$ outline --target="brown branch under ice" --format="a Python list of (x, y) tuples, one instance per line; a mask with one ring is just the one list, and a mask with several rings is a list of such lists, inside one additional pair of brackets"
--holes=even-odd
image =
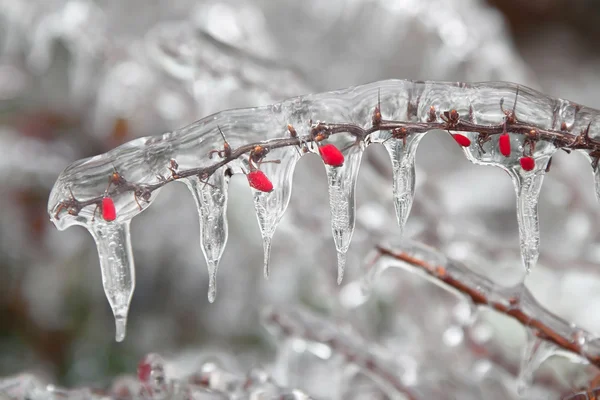
[(535, 335), (540, 338), (550, 342), (562, 349), (579, 355), (585, 358), (591, 364), (600, 369), (600, 356), (589, 354), (582, 344), (572, 338), (566, 337), (557, 332), (552, 328), (532, 315), (519, 308), (519, 301), (515, 298), (508, 298), (508, 305), (490, 299), (476, 288), (472, 287), (456, 278), (443, 266), (439, 265), (434, 265), (425, 260), (401, 251), (397, 251), (380, 245), (376, 247), (379, 257), (386, 256), (406, 263), (426, 273), (430, 276), (438, 280), (455, 289), (471, 299), (474, 304), (486, 306), (502, 314), (509, 316), (516, 320), (525, 327), (532, 329)]
[[(125, 192), (132, 192), (138, 205), (140, 200), (148, 202), (152, 192), (175, 180), (195, 176), (205, 182), (220, 168), (247, 154), (251, 167), (253, 163), (259, 167), (270, 150), (284, 147), (297, 146), (307, 152), (306, 144), (326, 141), (330, 136), (343, 133), (351, 134), (355, 140), (355, 145), (361, 142), (370, 143), (370, 134), (380, 131), (390, 131), (392, 139), (405, 141), (408, 136), (427, 132), (433, 130), (445, 130), (449, 132), (478, 132), (477, 144), (483, 152), (483, 145), (494, 135), (500, 135), (508, 132), (525, 136), (523, 156), (531, 155), (538, 140), (545, 140), (568, 152), (572, 150), (587, 150), (593, 161), (591, 166), (596, 170), (600, 156), (600, 141), (589, 137), (590, 124), (577, 135), (572, 134), (566, 123), (562, 122), (559, 130), (540, 128), (531, 124), (522, 123), (518, 119), (513, 106), (513, 110), (504, 110), (502, 100), (499, 106), (505, 115), (504, 122), (494, 125), (482, 125), (474, 123), (472, 109), (466, 119), (462, 118), (455, 109), (440, 112), (432, 105), (429, 109), (427, 122), (394, 121), (383, 119), (379, 103), (374, 108), (371, 127), (365, 128), (353, 123), (329, 123), (319, 121), (311, 124), (309, 135), (298, 136), (292, 124), (287, 126), (290, 137), (243, 145), (237, 148), (219, 152), (220, 160), (210, 166), (178, 170), (176, 160), (171, 160), (170, 169), (172, 173), (169, 177), (159, 177), (159, 182), (152, 184), (143, 184), (127, 181), (116, 169), (108, 179), (110, 183), (109, 190), (99, 196), (85, 200), (78, 200), (73, 195), (57, 204), (54, 215), (58, 219), (63, 211), (75, 216), (86, 206), (95, 205), (100, 208), (103, 199)], [(409, 119), (416, 117), (416, 107), (410, 102), (407, 111)], [(558, 117), (555, 113), (554, 126)], [(524, 149), (529, 145), (529, 153)]]
[[(307, 341), (325, 344), (335, 353), (343, 357), (347, 363), (353, 364), (362, 369), (364, 373), (371, 376), (405, 396), (407, 400), (417, 400), (418, 396), (406, 385), (401, 381), (397, 375), (397, 369), (388, 367), (385, 364), (377, 355), (371, 354), (364, 356), (364, 349), (373, 347), (372, 343), (362, 346), (350, 343), (346, 343), (342, 338), (332, 334), (320, 335), (316, 329), (312, 329), (309, 324), (303, 323), (300, 328), (291, 322), (289, 316), (284, 313), (273, 309), (268, 312), (265, 319), (267, 323), (275, 325), (285, 337), (297, 337)], [(362, 340), (358, 335), (357, 339)], [(298, 320), (294, 319), (297, 324)]]

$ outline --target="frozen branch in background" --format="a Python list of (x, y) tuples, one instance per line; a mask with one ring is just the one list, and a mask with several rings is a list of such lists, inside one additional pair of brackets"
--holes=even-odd
[[(517, 213), (523, 263), (527, 273), (536, 264), (539, 252), (539, 230), (537, 203), (544, 175), (550, 170), (550, 159), (557, 149), (582, 151), (590, 159), (596, 175), (596, 194), (600, 193), (600, 175), (597, 168), (600, 155), (600, 124), (595, 123), (599, 112), (564, 100), (550, 98), (526, 87), (505, 83), (458, 84), (390, 80), (338, 91), (294, 98), (272, 106), (226, 111), (205, 118), (185, 128), (156, 137), (139, 138), (101, 155), (75, 162), (60, 175), (51, 193), (47, 210), (59, 230), (74, 225), (83, 225), (96, 236), (102, 266), (105, 289), (117, 320), (121, 321), (118, 337), (122, 341), (128, 307), (135, 286), (128, 227), (130, 220), (151, 204), (162, 187), (173, 181), (186, 182), (197, 200), (201, 222), (201, 243), (211, 275), (210, 301), (216, 294), (214, 275), (227, 238), (225, 213), (227, 180), (233, 173), (245, 173), (253, 190), (265, 246), (265, 273), (267, 269), (271, 237), (288, 204), (291, 192), (291, 178), (298, 155), (309, 152), (320, 153), (328, 169), (333, 234), (338, 254), (338, 280), (344, 272), (345, 256), (354, 228), (354, 185), (364, 147), (372, 143), (395, 143), (389, 150), (394, 164), (394, 195), (398, 220), (402, 228), (411, 206), (414, 192), (414, 155), (419, 139), (427, 132), (449, 131), (472, 163), (500, 167), (511, 175), (517, 196)], [(326, 143), (345, 152), (347, 156), (334, 163), (321, 151)], [(108, 197), (116, 209), (116, 219), (109, 221), (101, 218), (103, 204)], [(200, 199), (213, 197), (212, 205), (205, 207)], [(213, 221), (214, 227), (205, 226), (207, 219)], [(504, 136), (510, 136), (508, 149)]]
[[(337, 356), (341, 357), (343, 366), (337, 366), (335, 370), (346, 370), (343, 379), (337, 381), (331, 375), (331, 385), (339, 385), (340, 397), (344, 390), (348, 390), (347, 383), (355, 378), (358, 373), (363, 373), (374, 381), (390, 399), (402, 399), (413, 400), (426, 397), (419, 388), (412, 387), (411, 381), (416, 371), (412, 370), (414, 365), (403, 365), (398, 361), (386, 354), (386, 350), (363, 338), (349, 326), (336, 323), (312, 314), (305, 310), (288, 310), (270, 309), (265, 311), (263, 319), (265, 325), (280, 341), (291, 340), (302, 340), (307, 351), (313, 352), (319, 357), (325, 359), (331, 359)], [(352, 366), (359, 367), (354, 370)]]
[(412, 272), (424, 274), (431, 281), (442, 284), (449, 290), (454, 291), (467, 298), (473, 305), (488, 307), (517, 321), (531, 333), (522, 358), (517, 386), (523, 389), (530, 385), (533, 374), (544, 361), (556, 353), (558, 349), (569, 352), (584, 359), (596, 368), (600, 368), (600, 343), (595, 335), (580, 328), (558, 317), (543, 307), (526, 287), (522, 287), (518, 297), (507, 295), (505, 290), (486, 278), (481, 276), (459, 263), (448, 259), (442, 254), (433, 249), (421, 244), (405, 240), (401, 246), (395, 247), (384, 245), (377, 246), (375, 254), (369, 265), (369, 269), (362, 284), (368, 293), (375, 279), (388, 268), (399, 267)]
[(11, 398), (76, 399), (104, 399), (111, 398), (124, 400), (131, 399), (163, 399), (186, 400), (190, 399), (209, 400), (245, 398), (283, 398), (291, 400), (308, 400), (312, 398), (299, 390), (287, 388), (278, 385), (267, 371), (259, 368), (253, 368), (244, 375), (240, 375), (224, 367), (219, 357), (209, 354), (201, 354), (191, 362), (187, 359), (165, 361), (159, 354), (150, 353), (139, 362), (136, 378), (130, 375), (120, 377), (114, 380), (109, 389), (66, 389), (47, 384), (27, 373), (0, 380), (0, 400), (4, 394)]

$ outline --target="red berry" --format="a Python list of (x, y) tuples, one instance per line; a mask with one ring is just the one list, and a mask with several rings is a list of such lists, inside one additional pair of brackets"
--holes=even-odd
[(152, 366), (150, 362), (147, 357), (140, 361), (138, 365), (137, 372), (138, 379), (143, 382), (148, 382), (151, 376), (152, 368)]
[(469, 147), (471, 143), (470, 139), (465, 136), (461, 134), (453, 134), (452, 136), (459, 145), (463, 147)]
[(250, 186), (255, 189), (264, 192), (271, 192), (273, 189), (273, 184), (264, 173), (260, 170), (254, 170), (247, 173), (247, 178)]
[(526, 156), (520, 158), (520, 162), (522, 169), (526, 171), (530, 171), (534, 169), (535, 165), (535, 161), (532, 157)]
[(107, 221), (114, 221), (116, 218), (116, 211), (114, 203), (111, 197), (104, 197), (102, 200), (102, 217)]
[(319, 149), (320, 154), (325, 164), (330, 165), (336, 167), (342, 166), (344, 162), (344, 155), (335, 145), (331, 144), (325, 144), (327, 145), (320, 146)]
[(511, 151), (510, 136), (506, 133), (500, 135), (499, 140), (499, 147), (500, 153), (506, 157), (510, 156)]

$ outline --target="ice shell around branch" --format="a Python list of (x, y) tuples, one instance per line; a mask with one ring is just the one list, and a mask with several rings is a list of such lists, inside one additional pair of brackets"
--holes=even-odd
[(119, 342), (125, 339), (128, 312), (130, 303), (135, 287), (135, 270), (130, 237), (130, 221), (95, 224), (87, 228), (94, 238), (96, 243), (99, 256), (103, 285), (105, 293), (114, 315), (116, 327), (116, 340)]
[(363, 149), (359, 146), (352, 146), (348, 151), (344, 164), (339, 167), (334, 167), (329, 165), (325, 165), (328, 180), (329, 192), (329, 198), (331, 213), (331, 222), (333, 237), (337, 252), (338, 268), (338, 284), (340, 284), (343, 278), (345, 267), (346, 254), (350, 244), (355, 225), (355, 186), (362, 157)]
[(527, 331), (527, 341), (522, 352), (519, 373), (517, 377), (517, 392), (521, 397), (525, 394), (527, 389), (531, 387), (533, 383), (534, 374), (546, 360), (555, 354), (556, 347), (550, 343), (540, 338), (536, 337), (534, 333)]
[(253, 190), (253, 197), (257, 218), (263, 241), (264, 259), (264, 274), (265, 278), (269, 278), (269, 263), (272, 238), (277, 227), (286, 210), (290, 200), (292, 189), (292, 182), (294, 170), (299, 157), (297, 150), (293, 147), (288, 147), (275, 150), (269, 154), (269, 160), (279, 160), (281, 163), (265, 163), (261, 164), (261, 168), (270, 179), (273, 184), (273, 190), (270, 192), (265, 192), (258, 190)]
[(226, 215), (228, 193), (227, 195), (228, 179), (222, 171), (217, 171), (206, 181), (202, 181), (196, 176), (185, 179), (185, 182), (193, 196), (198, 210), (200, 230), (200, 243), (207, 265), (209, 276), (209, 282), (208, 297), (210, 303), (214, 302), (216, 295), (216, 277), (219, 263), (223, 253), (228, 237), (228, 225)]

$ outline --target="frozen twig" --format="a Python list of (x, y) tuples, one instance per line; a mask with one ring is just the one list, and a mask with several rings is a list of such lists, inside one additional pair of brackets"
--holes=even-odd
[[(541, 306), (536, 303), (528, 289), (523, 287), (523, 293), (518, 297), (511, 297), (501, 300), (491, 299), (485, 292), (493, 291), (490, 283), (487, 288), (484, 280), (479, 281), (476, 287), (455, 276), (452, 272), (458, 272), (458, 266), (452, 263), (445, 265), (437, 265), (418, 255), (391, 248), (383, 245), (376, 246), (377, 254), (374, 261), (378, 263), (385, 263), (385, 257), (400, 261), (425, 273), (430, 277), (445, 284), (461, 293), (470, 299), (474, 304), (488, 307), (517, 321), (523, 326), (531, 330), (536, 337), (549, 342), (564, 350), (577, 354), (583, 357), (593, 365), (600, 368), (600, 355), (590, 353), (586, 346), (585, 340), (582, 340), (584, 333), (579, 330), (574, 330), (570, 324), (565, 321), (559, 319), (546, 310), (533, 314), (531, 310)], [(574, 335), (569, 337), (559, 332), (557, 327), (572, 331)], [(542, 320), (544, 314), (553, 319), (554, 328)], [(521, 299), (529, 299), (530, 304), (521, 304)]]
[[(265, 142), (255, 142), (239, 146), (222, 159), (208, 166), (180, 170), (154, 184), (146, 184), (127, 181), (123, 177), (115, 178), (113, 188), (106, 193), (84, 200), (77, 200), (73, 198), (63, 199), (54, 208), (55, 218), (59, 218), (62, 212), (66, 211), (72, 215), (76, 215), (85, 207), (100, 204), (106, 195), (111, 196), (131, 191), (134, 195), (149, 197), (151, 193), (171, 182), (193, 176), (206, 180), (218, 169), (243, 156), (248, 155), (252, 158), (256, 153), (256, 148), (262, 148), (266, 152), (279, 148), (296, 146), (301, 147), (308, 143), (323, 141), (334, 135), (345, 133), (353, 136), (356, 143), (370, 139), (370, 135), (382, 131), (392, 132), (390, 138), (404, 141), (411, 136), (435, 130), (445, 130), (449, 132), (474, 132), (478, 133), (477, 142), (480, 147), (494, 136), (508, 132), (523, 136), (526, 143), (533, 149), (538, 141), (543, 140), (551, 143), (556, 147), (569, 152), (573, 150), (585, 150), (589, 152), (593, 168), (597, 168), (600, 155), (600, 139), (591, 137), (592, 120), (588, 122), (586, 127), (576, 134), (572, 133), (567, 124), (561, 121), (561, 129), (546, 129), (531, 123), (519, 121), (514, 111), (503, 111), (507, 117), (503, 122), (491, 125), (474, 123), (472, 115), (463, 116), (455, 109), (440, 110), (433, 105), (428, 106), (428, 117), (426, 122), (387, 120), (382, 119), (379, 106), (373, 105), (374, 113), (372, 126), (365, 128), (352, 122), (334, 123), (319, 121), (310, 125), (310, 133), (305, 136), (275, 139)], [(209, 118), (217, 121), (228, 117), (227, 112), (223, 112)], [(559, 117), (557, 108), (552, 116), (554, 126)], [(514, 88), (518, 97), (519, 86), (507, 85), (506, 88)], [(414, 82), (418, 84), (428, 84), (424, 82)], [(582, 108), (574, 103), (573, 107)], [(193, 125), (201, 125), (199, 121)], [(464, 85), (463, 87), (478, 87)], [(503, 106), (501, 101), (499, 108)]]
[(416, 395), (416, 390), (403, 382), (401, 375), (405, 372), (402, 366), (383, 357), (384, 351), (372, 343), (364, 339), (355, 332), (343, 331), (329, 321), (316, 317), (303, 310), (289, 310), (270, 309), (265, 312), (264, 319), (265, 325), (276, 332), (272, 332), (287, 338), (298, 338), (310, 342), (323, 344), (329, 347), (332, 352), (342, 356), (346, 363), (356, 365), (368, 376), (386, 388), (391, 398), (395, 398), (397, 394), (401, 394), (408, 400), (415, 400), (421, 397)]
[[(186, 183), (196, 199), (200, 216), (201, 244), (209, 269), (209, 301), (214, 301), (216, 294), (216, 272), (227, 238), (227, 179), (235, 173), (244, 173), (254, 194), (254, 201), (263, 240), (265, 276), (269, 271), (269, 258), (272, 236), (289, 203), (294, 167), (302, 154), (310, 152), (320, 155), (326, 167), (329, 189), (332, 231), (338, 259), (338, 283), (343, 278), (346, 256), (355, 226), (355, 185), (364, 148), (373, 143), (382, 143), (391, 157), (394, 177), (393, 192), (398, 223), (402, 229), (409, 215), (414, 195), (416, 148), (426, 132), (448, 131), (472, 163), (501, 167), (508, 172), (515, 186), (521, 254), (527, 273), (536, 264), (539, 252), (539, 227), (537, 205), (544, 174), (549, 171), (551, 158), (557, 149), (582, 151), (588, 156), (596, 173), (596, 192), (600, 197), (600, 174), (598, 168), (600, 149), (598, 111), (564, 100), (550, 98), (529, 88), (507, 83), (454, 83), (389, 80), (338, 91), (294, 98), (272, 106), (224, 111), (205, 118), (185, 128), (153, 138), (139, 138), (96, 157), (75, 162), (62, 172), (50, 195), (48, 211), (54, 223), (61, 229), (76, 224), (85, 226), (96, 238), (101, 260), (105, 290), (117, 319), (121, 321), (122, 339), (128, 306), (134, 287), (134, 269), (129, 234), (129, 221), (153, 201), (155, 192), (175, 180)], [(111, 244), (114, 238), (121, 238), (117, 246)], [(110, 205), (110, 212), (104, 212), (104, 204)]]

